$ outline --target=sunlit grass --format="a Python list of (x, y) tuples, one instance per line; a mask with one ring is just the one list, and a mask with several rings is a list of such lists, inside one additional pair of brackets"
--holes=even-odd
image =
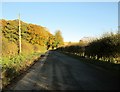
[(0, 64), (2, 65), (2, 83), (3, 87), (4, 87), (9, 84), (10, 84), (11, 80), (19, 75), (34, 63), (34, 61), (38, 59), (42, 53), (31, 53), (33, 54), (26, 55), (20, 54), (22, 55), (18, 55), (11, 57), (2, 57), (2, 60), (0, 60)]

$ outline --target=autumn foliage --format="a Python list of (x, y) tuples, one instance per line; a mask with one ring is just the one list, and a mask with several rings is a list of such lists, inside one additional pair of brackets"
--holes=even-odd
[[(41, 53), (45, 53), (47, 50), (56, 48), (60, 46), (61, 44), (61, 42), (60, 41), (63, 41), (63, 39), (60, 33), (60, 30), (57, 34), (59, 35), (57, 37), (49, 32), (47, 28), (39, 25), (26, 23), (22, 21), (21, 22), (21, 52), (20, 54), (18, 53), (19, 49), (19, 27), (18, 25), (19, 21), (17, 20), (6, 20), (2, 19), (1, 21), (0, 19), (0, 25), (1, 23), (0, 30), (2, 31), (0, 35), (2, 35), (2, 61), (0, 57), (0, 65), (2, 65), (2, 86), (4, 87), (10, 83), (12, 79), (13, 79), (18, 76), (30, 66), (40, 57)], [(61, 40), (57, 38), (62, 38), (62, 40)]]

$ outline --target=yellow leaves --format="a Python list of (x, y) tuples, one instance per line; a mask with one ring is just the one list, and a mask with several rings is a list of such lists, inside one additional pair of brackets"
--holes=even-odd
[(31, 32), (31, 30), (28, 30), (28, 32)]
[[(32, 24), (28, 24), (21, 21), (21, 30), (22, 38), (28, 41), (29, 43), (33, 44), (46, 45), (47, 40), (48, 42), (49, 37), (50, 37), (54, 36), (44, 27), (38, 25)], [(18, 20), (13, 20), (9, 21), (8, 19), (8, 21), (4, 20), (0, 20), (0, 24), (1, 22), (3, 27), (4, 24), (5, 28), (1, 30), (3, 30), (3, 34), (9, 41), (11, 38), (11, 34), (12, 36), (12, 41), (14, 41), (17, 45), (18, 35), (18, 27), (17, 29), (18, 25)], [(53, 44), (51, 43), (55, 40), (52, 38), (49, 39), (51, 40), (50, 43)]]

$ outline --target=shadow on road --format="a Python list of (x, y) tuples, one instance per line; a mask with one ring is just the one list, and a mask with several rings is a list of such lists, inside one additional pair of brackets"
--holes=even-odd
[(50, 50), (52, 51), (49, 51), (44, 55), (41, 56), (41, 60), (40, 58), (24, 75), (19, 78), (19, 80), (16, 80), (14, 84), (9, 87), (9, 89), (14, 90), (114, 90), (119, 89), (118, 77), (110, 75), (104, 71), (101, 70), (79, 61), (80, 60), (75, 59), (63, 54), (56, 51)]

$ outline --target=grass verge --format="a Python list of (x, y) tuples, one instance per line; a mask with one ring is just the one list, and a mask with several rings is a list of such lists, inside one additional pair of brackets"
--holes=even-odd
[(22, 54), (20, 55), (15, 56), (10, 58), (4, 57), (3, 57), (1, 62), (0, 63), (2, 66), (2, 89), (5, 89), (12, 81), (23, 73), (27, 70), (36, 62), (37, 62), (40, 57), (41, 54), (44, 54), (42, 53), (34, 53), (27, 55), (27, 56)]

